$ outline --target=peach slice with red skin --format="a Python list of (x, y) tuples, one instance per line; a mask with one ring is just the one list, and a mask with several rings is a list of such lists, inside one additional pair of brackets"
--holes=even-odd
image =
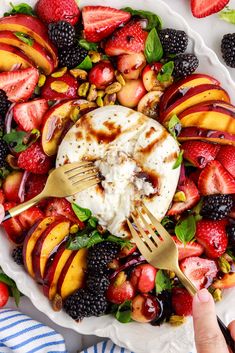
[(30, 16), (23, 14), (17, 14), (12, 16), (2, 17), (0, 20), (0, 31), (4, 31), (19, 32), (23, 33), (31, 37), (43, 47), (44, 47), (53, 59), (55, 69), (58, 65), (57, 50), (53, 44), (50, 40), (48, 34), (47, 26), (41, 22), (37, 17)]
[(200, 85), (209, 84), (218, 85), (218, 87), (220, 83), (214, 78), (210, 76), (203, 74), (193, 74), (189, 76), (178, 81), (178, 82), (174, 83), (165, 91), (160, 103), (160, 111), (163, 112), (167, 109), (171, 102), (173, 103), (178, 98), (183, 96), (190, 88), (196, 87)]
[(42, 235), (47, 228), (54, 222), (56, 218), (54, 217), (47, 217), (42, 220), (38, 222), (31, 228), (26, 237), (24, 241), (23, 248), (23, 256), (24, 264), (25, 268), (30, 275), (30, 276), (34, 278), (35, 276), (33, 266), (33, 261), (32, 256), (35, 245), (37, 241)]
[(207, 129), (211, 129), (212, 126), (214, 130), (224, 131), (230, 134), (235, 134), (235, 111), (225, 108), (218, 106), (217, 107), (213, 104), (199, 104), (201, 105), (194, 106), (184, 111), (177, 116), (180, 120), (183, 127), (190, 127), (194, 126), (200, 128)]
[(1, 43), (3, 44), (0, 44), (0, 71), (11, 71), (15, 66), (19, 66), (22, 69), (30, 67), (34, 66), (33, 65), (32, 61), (20, 50), (11, 45), (5, 44)]
[(87, 266), (87, 248), (83, 248), (77, 251), (73, 251), (62, 270), (57, 283), (57, 293), (64, 299), (74, 292), (80, 288), (84, 286), (86, 268)]
[(35, 274), (35, 277), (38, 282), (42, 282), (45, 272), (47, 262), (49, 258), (52, 254), (57, 248), (66, 238), (69, 234), (70, 222), (67, 218), (62, 217), (56, 219), (53, 223), (48, 226), (45, 231), (41, 234), (37, 240), (33, 250), (32, 257), (33, 270)]
[(217, 279), (212, 285), (213, 287), (217, 289), (221, 289), (230, 288), (235, 286), (235, 272), (231, 273), (229, 273), (224, 275), (222, 278), (223, 279)]
[(52, 261), (47, 267), (43, 280), (43, 289), (44, 295), (48, 297), (50, 299), (48, 300), (53, 300), (54, 297), (57, 292), (57, 285), (59, 278), (60, 275), (67, 261), (73, 252), (72, 250), (66, 249), (66, 248), (65, 244), (62, 244), (59, 248), (55, 256)]
[(234, 145), (235, 147), (235, 135), (224, 131), (219, 131), (206, 129), (202, 129), (197, 127), (185, 127), (187, 128), (183, 128), (178, 138), (179, 141), (182, 142), (192, 140), (198, 140), (226, 145)]
[(46, 50), (39, 44), (35, 41), (33, 42), (32, 46), (30, 46), (19, 39), (16, 35), (9, 31), (0, 31), (0, 43), (11, 45), (23, 51), (25, 55), (27, 55), (29, 59), (33, 61), (35, 65), (41, 69), (45, 74), (49, 75), (54, 69), (54, 65), (53, 61)]
[(190, 89), (188, 91), (182, 98), (178, 99), (166, 109), (166, 111), (162, 114), (161, 118), (164, 124), (168, 122), (172, 116), (176, 114), (178, 116), (184, 111), (189, 108), (193, 109), (192, 106), (199, 105), (197, 104), (214, 100), (218, 100), (222, 101), (226, 103), (230, 103), (230, 98), (227, 92), (222, 88), (216, 85), (207, 84), (203, 84)]

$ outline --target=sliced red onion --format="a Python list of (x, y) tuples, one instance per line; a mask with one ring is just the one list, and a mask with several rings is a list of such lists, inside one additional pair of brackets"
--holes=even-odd
[(180, 186), (185, 182), (186, 176), (185, 172), (185, 168), (184, 164), (181, 164), (180, 175), (179, 179), (178, 186)]
[(6, 133), (10, 133), (11, 132), (11, 128), (13, 116), (13, 108), (15, 104), (14, 102), (10, 107), (6, 115), (5, 121), (5, 125)]
[(5, 215), (5, 211), (3, 206), (4, 205), (0, 204), (0, 224), (1, 224), (3, 220)]
[(116, 277), (117, 274), (122, 271), (126, 269), (131, 266), (140, 264), (147, 261), (145, 259), (143, 256), (138, 256), (140, 257), (134, 258), (128, 261), (123, 265), (116, 270), (110, 277), (111, 279), (115, 277)]
[(20, 202), (24, 202), (25, 196), (25, 188), (26, 182), (30, 174), (30, 172), (26, 171), (25, 170), (21, 181), (21, 182), (18, 193), (18, 196), (20, 200)]
[(23, 64), (17, 63), (12, 66), (10, 71), (14, 71), (20, 69), (22, 65)]

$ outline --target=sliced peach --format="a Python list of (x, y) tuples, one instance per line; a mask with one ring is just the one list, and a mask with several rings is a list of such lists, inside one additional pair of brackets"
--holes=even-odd
[(35, 274), (35, 277), (38, 282), (42, 281), (44, 276), (47, 262), (50, 256), (52, 255), (53, 251), (56, 251), (58, 246), (62, 243), (69, 234), (70, 222), (69, 220), (63, 217), (58, 218), (51, 224), (46, 229), (37, 240), (32, 254), (33, 264), (33, 270)]
[(129, 108), (133, 108), (136, 107), (139, 101), (146, 93), (146, 92), (145, 88), (141, 79), (136, 79), (138, 80), (127, 80), (125, 86), (123, 86), (121, 90), (117, 93), (117, 98), (120, 104), (124, 106)]
[(227, 133), (231, 134), (235, 134), (235, 112), (230, 110), (219, 107), (215, 108), (214, 106), (206, 105), (201, 104), (195, 107), (191, 107), (180, 114), (178, 116), (181, 121), (182, 127), (190, 127), (195, 126), (199, 128), (207, 129), (211, 129), (212, 126), (214, 130), (229, 132)]
[(185, 127), (187, 128), (183, 128), (178, 138), (180, 142), (191, 140), (200, 140), (215, 143), (226, 145), (235, 145), (235, 135), (229, 133), (224, 131), (220, 131), (203, 129), (196, 127)]
[(141, 98), (138, 104), (137, 110), (143, 114), (151, 118), (156, 119), (158, 118), (158, 107), (160, 99), (163, 93), (162, 91), (152, 91), (150, 92), (149, 92)]
[(43, 280), (43, 291), (46, 297), (47, 296), (52, 301), (54, 297), (57, 292), (57, 284), (61, 273), (66, 263), (73, 251), (71, 250), (66, 249), (66, 248), (65, 244), (62, 244), (58, 250), (55, 256), (52, 261), (47, 267)]
[(23, 250), (23, 254), (24, 264), (25, 268), (30, 275), (31, 277), (35, 277), (33, 266), (32, 254), (36, 243), (37, 241), (48, 227), (49, 227), (49, 225), (55, 221), (55, 217), (47, 217), (35, 224), (35, 226), (31, 228), (24, 241)]
[(16, 14), (16, 15), (4, 17), (0, 18), (0, 31), (4, 31), (19, 32), (23, 33), (31, 37), (36, 41), (43, 47), (48, 51), (52, 58), (54, 63), (54, 67), (58, 66), (57, 50), (50, 40), (48, 34), (47, 26), (40, 21), (37, 17), (30, 16), (23, 14)]
[(171, 104), (177, 99), (184, 96), (190, 88), (196, 87), (200, 85), (208, 84), (219, 85), (220, 83), (214, 78), (210, 76), (203, 74), (193, 74), (191, 75), (186, 77), (173, 84), (165, 91), (160, 103), (160, 111), (163, 112), (167, 109), (170, 104)]
[(218, 279), (213, 283), (213, 287), (217, 289), (217, 288), (220, 289), (230, 288), (235, 286), (235, 272), (231, 273), (229, 273), (224, 275), (222, 278), (223, 279)]
[(122, 73), (123, 77), (128, 80), (134, 79), (138, 79), (140, 75), (142, 70), (146, 64), (146, 60), (144, 54), (142, 53), (136, 53), (132, 54), (126, 54), (118, 56), (117, 65), (118, 70)]
[(53, 61), (46, 50), (39, 44), (35, 41), (33, 42), (32, 46), (29, 45), (24, 42), (11, 32), (9, 31), (0, 31), (0, 43), (4, 43), (10, 45), (11, 45), (20, 49), (27, 55), (29, 59), (33, 61), (35, 65), (41, 69), (45, 74), (49, 75), (54, 69), (54, 65)]
[(225, 102), (230, 103), (230, 98), (228, 94), (225, 90), (220, 87), (216, 85), (203, 84), (190, 89), (188, 91), (182, 98), (178, 99), (166, 109), (166, 110), (163, 114), (162, 119), (165, 124), (174, 114), (178, 115), (187, 109), (195, 105), (209, 101), (214, 100), (219, 100)]
[(11, 71), (15, 67), (19, 67), (22, 69), (27, 68), (33, 66), (33, 64), (31, 60), (20, 50), (10, 45), (6, 44), (0, 44), (0, 71)]
[(83, 248), (78, 251), (73, 251), (73, 252), (67, 261), (60, 275), (57, 285), (57, 291), (61, 296), (63, 300), (78, 289), (84, 286), (85, 274), (86, 269), (87, 265), (87, 249)]

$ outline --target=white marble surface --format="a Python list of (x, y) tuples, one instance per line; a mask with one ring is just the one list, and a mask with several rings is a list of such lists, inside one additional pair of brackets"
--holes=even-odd
[[(170, 7), (181, 14), (188, 22), (193, 29), (199, 32), (204, 39), (207, 45), (215, 51), (220, 59), (222, 60), (220, 49), (220, 44), (222, 37), (225, 33), (230, 33), (235, 32), (235, 25), (232, 25), (220, 20), (219, 19), (217, 14), (204, 19), (195, 19), (191, 14), (189, 6), (189, 0), (164, 0)], [(42, 313), (35, 309), (28, 299), (24, 297), (21, 301), (19, 309), (24, 313), (52, 327), (63, 335), (65, 339), (68, 352), (71, 353), (75, 353), (101, 340), (102, 339), (92, 336), (83, 336), (76, 333), (71, 330), (62, 328), (56, 325)], [(229, 69), (230, 73), (235, 81), (235, 69)], [(231, 8), (235, 8), (235, 0), (231, 0), (229, 5)], [(8, 306), (14, 308), (15, 308), (13, 301), (10, 301)], [(151, 0), (156, 1), (158, 0)]]

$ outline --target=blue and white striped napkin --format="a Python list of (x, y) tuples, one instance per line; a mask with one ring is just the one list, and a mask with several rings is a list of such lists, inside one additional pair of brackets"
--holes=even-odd
[[(63, 337), (55, 331), (47, 326), (34, 320), (27, 316), (17, 311), (9, 309), (0, 309), (0, 353), (68, 353), (65, 346), (65, 342)], [(134, 353), (122, 348), (118, 347), (110, 341), (106, 341), (95, 345), (80, 353)]]

